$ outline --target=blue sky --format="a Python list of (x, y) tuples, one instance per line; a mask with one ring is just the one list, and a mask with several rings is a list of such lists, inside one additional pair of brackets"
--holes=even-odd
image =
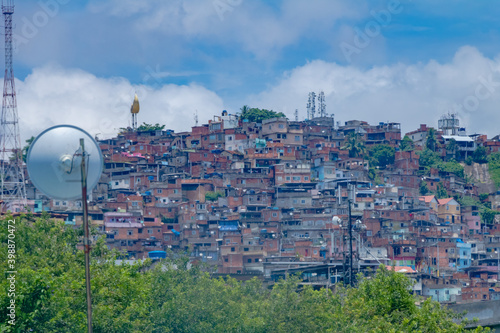
[[(60, 122), (69, 122), (103, 136), (111, 136), (115, 129), (129, 125), (128, 105), (137, 91), (142, 105), (139, 121), (165, 123), (176, 131), (187, 130), (194, 124), (193, 115), (197, 111), (203, 123), (223, 108), (235, 113), (244, 104), (285, 112), (290, 117), (299, 108), (299, 118), (304, 119), (308, 92), (325, 90), (328, 111), (340, 122), (353, 119), (402, 122), (404, 131), (414, 130), (420, 122), (435, 125), (440, 115), (454, 109), (470, 131), (498, 135), (494, 122), (500, 100), (500, 91), (495, 82), (500, 80), (500, 60), (500, 9), (496, 1), (364, 0), (283, 0), (279, 1), (237, 0), (30, 0), (17, 2), (14, 17), (16, 38), (15, 71), (19, 84), (18, 99), (23, 137)], [(478, 88), (482, 81), (492, 83)]]

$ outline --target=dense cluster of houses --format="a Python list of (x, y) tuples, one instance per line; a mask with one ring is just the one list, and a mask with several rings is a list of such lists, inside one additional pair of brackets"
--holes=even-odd
[[(452, 173), (431, 169), (429, 174), (423, 174), (418, 154), (425, 146), (430, 127), (423, 125), (406, 135), (413, 141), (413, 149), (400, 150), (402, 137), (400, 123), (381, 123), (374, 125), (355, 120), (339, 124), (331, 116), (302, 121), (291, 121), (286, 118), (265, 119), (260, 123), (248, 121), (225, 111), (205, 124), (192, 127), (192, 131), (179, 133), (159, 127), (142, 131), (130, 129), (111, 139), (99, 140), (105, 163), (103, 176), (89, 199), (92, 224), (105, 234), (108, 245), (124, 252), (128, 258), (140, 259), (155, 251), (187, 252), (193, 259), (205, 262), (219, 274), (247, 277), (256, 275), (271, 282), (288, 273), (301, 272), (304, 282), (319, 286), (330, 285), (345, 279), (352, 266), (355, 272), (385, 264), (415, 279), (414, 292), (444, 302), (459, 302), (500, 299), (500, 289), (496, 286), (500, 275), (500, 224), (484, 223), (477, 205), (461, 205), (464, 195), (476, 199), (483, 191), (478, 184)], [(498, 137), (489, 140), (483, 135), (467, 136), (453, 119), (452, 125), (442, 124), (436, 131), (437, 151), (445, 161), (448, 153), (444, 147), (452, 138), (456, 143), (456, 158), (466, 160), (480, 145), (495, 153), (500, 145)], [(38, 212), (45, 210), (65, 216), (66, 223), (78, 225), (81, 221), (81, 202), (48, 199), (30, 185), (28, 193), (32, 210)], [(395, 148), (394, 162), (382, 167), (371, 166), (364, 154), (352, 155), (346, 145), (350, 133), (356, 133), (361, 143), (368, 148), (383, 144)], [(485, 197), (495, 209), (500, 201), (494, 189)], [(435, 195), (441, 185), (446, 192), (446, 197)], [(424, 182), (429, 192), (422, 196), (421, 189)]]

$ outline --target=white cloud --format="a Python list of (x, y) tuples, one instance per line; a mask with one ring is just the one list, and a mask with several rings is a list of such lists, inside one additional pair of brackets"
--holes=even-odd
[(188, 130), (194, 125), (193, 115), (197, 109), (201, 121), (206, 122), (214, 114), (218, 114), (223, 108), (223, 102), (215, 93), (201, 86), (194, 84), (180, 86), (171, 84), (160, 86), (133, 85), (125, 79), (121, 78), (103, 79), (81, 70), (73, 69), (66, 69), (52, 65), (34, 69), (32, 74), (27, 76), (25, 80), (16, 82), (17, 88), (18, 110), (20, 121), (20, 129), (23, 141), (32, 135), (36, 135), (48, 127), (59, 124), (72, 124), (83, 128), (93, 135), (100, 133), (99, 138), (115, 136), (120, 127), (126, 127), (130, 125), (130, 107), (134, 95), (137, 91), (141, 105), (141, 110), (138, 116), (138, 123), (159, 123), (177, 131)]
[(270, 4), (262, 1), (234, 0), (192, 0), (188, 1), (178, 0), (167, 1), (151, 0), (132, 1), (110, 0), (92, 0), (88, 8), (91, 13), (120, 18), (128, 21), (130, 27), (143, 37), (154, 32), (169, 36), (181, 36), (186, 39), (179, 41), (183, 43), (191, 39), (200, 39), (211, 44), (234, 45), (252, 53), (260, 59), (273, 58), (284, 48), (299, 42), (301, 38), (328, 41), (336, 37), (323, 33), (335, 26), (337, 20), (356, 19), (369, 14), (363, 2), (354, 4), (350, 1), (342, 0), (318, 0), (312, 1), (290, 0), (284, 1), (280, 4)]
[(468, 127), (468, 132), (485, 133), (491, 136), (499, 133), (500, 114), (498, 110), (500, 103), (500, 57), (493, 60), (485, 57), (474, 47), (465, 46), (459, 49), (451, 61), (443, 64), (433, 61), (409, 65), (399, 64), (388, 66), (378, 66), (364, 70), (351, 66), (344, 66), (319, 60), (313, 61), (285, 73), (279, 83), (268, 90), (248, 99), (249, 104), (285, 112), (292, 120), (294, 109), (299, 108), (299, 118), (304, 119), (306, 115), (307, 92), (324, 90), (326, 97), (327, 111), (335, 114), (336, 120), (344, 122), (353, 119), (365, 120), (375, 124), (381, 121), (401, 122), (404, 132), (415, 129), (422, 123), (437, 127), (437, 121), (443, 114), (457, 111), (462, 125)]
[[(449, 63), (428, 62), (409, 65), (399, 64), (362, 69), (316, 60), (285, 73), (280, 81), (266, 91), (237, 102), (236, 109), (245, 104), (284, 112), (292, 119), (295, 108), (299, 109), (301, 119), (305, 118), (308, 91), (324, 91), (326, 95), (327, 111), (335, 114), (336, 120), (344, 122), (353, 119), (365, 120), (373, 124), (383, 121), (402, 122), (403, 132), (416, 129), (421, 122), (435, 127), (440, 116), (450, 111), (456, 111), (469, 133), (485, 133), (490, 136), (499, 134), (500, 115), (497, 111), (500, 104), (500, 58), (489, 59), (472, 47), (467, 46), (459, 49)], [(100, 78), (79, 69), (67, 69), (52, 65), (35, 68), (25, 80), (17, 82), (19, 118), (23, 140), (32, 135), (36, 135), (46, 128), (54, 125), (67, 123), (82, 127), (93, 135), (100, 133), (100, 137), (109, 137), (115, 135), (118, 128), (130, 125), (129, 109), (134, 93), (138, 93), (141, 104), (139, 123), (161, 123), (177, 132), (187, 130), (194, 125), (193, 115), (197, 110), (202, 124), (225, 108), (225, 103), (216, 93), (196, 84), (182, 85), (162, 85), (152, 80), (145, 80), (143, 85), (134, 85), (124, 78)]]

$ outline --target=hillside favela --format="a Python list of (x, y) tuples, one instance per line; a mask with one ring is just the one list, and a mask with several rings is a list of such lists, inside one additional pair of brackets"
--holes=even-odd
[[(121, 260), (130, 263), (152, 259), (151, 266), (169, 256), (184, 253), (193, 265), (200, 265), (213, 277), (230, 277), (240, 281), (257, 279), (270, 288), (279, 281), (291, 276), (300, 277), (299, 287), (309, 286), (316, 290), (358, 283), (358, 274), (370, 276), (382, 265), (412, 280), (410, 293), (456, 307), (479, 304), (481, 310), (495, 306), (500, 299), (498, 281), (500, 266), (499, 194), (500, 140), (479, 134), (469, 135), (455, 114), (444, 114), (437, 124), (424, 124), (405, 134), (401, 134), (401, 124), (389, 122), (370, 124), (362, 120), (337, 121), (322, 108), (314, 114), (314, 92), (309, 96), (308, 112), (312, 119), (291, 120), (273, 111), (245, 106), (233, 113), (223, 110), (205, 124), (197, 124), (188, 132), (177, 133), (161, 125), (143, 124), (135, 128), (123, 128), (116, 137), (98, 141), (104, 160), (104, 171), (98, 184), (89, 197), (89, 210), (94, 242), (119, 251)], [(79, 230), (82, 222), (82, 201), (48, 199), (28, 182), (26, 187), (29, 216), (49, 216)], [(139, 100), (137, 95), (131, 108), (138, 112)], [(12, 212), (23, 210), (13, 202)], [(484, 319), (488, 325), (496, 319), (492, 316)]]

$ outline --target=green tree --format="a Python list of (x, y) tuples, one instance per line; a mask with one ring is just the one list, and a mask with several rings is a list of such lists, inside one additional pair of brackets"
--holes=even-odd
[(427, 130), (426, 144), (426, 148), (434, 152), (435, 150), (436, 152), (437, 145), (437, 141), (436, 132), (434, 128), (429, 128), (428, 132)]
[(27, 155), (30, 147), (32, 143), (35, 139), (35, 138), (33, 135), (32, 137), (26, 140), (27, 145), (25, 145), (22, 149), (22, 156), (23, 162), (25, 162), (26, 164), (27, 159)]
[(458, 159), (458, 146), (456, 140), (452, 138), (448, 143), (446, 146), (446, 150), (448, 156), (449, 154), (452, 158), (457, 159)]
[(464, 178), (464, 167), (459, 163), (454, 160), (451, 160), (447, 162), (438, 162), (432, 166), (440, 171), (446, 172), (454, 174), (459, 177)]
[(266, 119), (277, 118), (285, 117), (285, 115), (281, 112), (276, 112), (271, 110), (255, 108), (251, 108), (246, 105), (240, 109), (241, 112), (240, 119), (247, 119), (251, 122), (263, 123), (261, 122)]
[(347, 136), (345, 145), (340, 149), (347, 150), (348, 150), (349, 154), (349, 157), (357, 157), (364, 156), (366, 153), (366, 148), (365, 144), (361, 141), (359, 137), (360, 136), (358, 133), (352, 132)]
[(138, 127), (137, 130), (138, 131), (148, 131), (146, 132), (152, 131), (163, 130), (165, 127), (165, 125), (161, 125), (158, 123), (154, 124), (154, 125), (143, 122), (143, 124)]
[(428, 194), (429, 193), (429, 189), (426, 182), (424, 181), (423, 180), (420, 184), (419, 189), (420, 194), (424, 196)]
[(486, 148), (482, 146), (480, 146), (476, 148), (476, 149), (473, 153), (472, 157), (474, 162), (477, 163), (481, 164), (488, 163), (488, 158)]
[(437, 164), (437, 163), (441, 162), (441, 160), (438, 154), (429, 149), (424, 149), (423, 151), (419, 153), (420, 157), (419, 158), (419, 165), (425, 167), (432, 167), (432, 166)]
[(443, 182), (439, 182), (437, 185), (436, 196), (439, 199), (448, 198), (449, 196), (446, 190), (446, 189), (442, 183)]
[(373, 160), (374, 164), (380, 167), (385, 167), (386, 165), (393, 164), (395, 159), (395, 149), (392, 147), (388, 145), (377, 145), (370, 149), (370, 156)]
[(401, 151), (413, 151), (414, 149), (414, 143), (412, 139), (411, 139), (406, 135), (405, 135), (400, 144), (400, 147), (399, 147)]

